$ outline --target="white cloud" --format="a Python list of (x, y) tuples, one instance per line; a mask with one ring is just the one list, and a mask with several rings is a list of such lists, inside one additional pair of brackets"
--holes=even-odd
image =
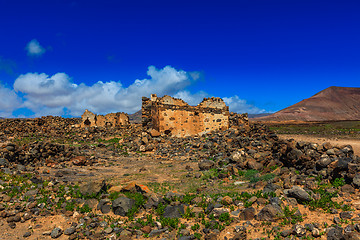
[(32, 39), (27, 45), (25, 49), (27, 50), (27, 54), (30, 56), (40, 56), (45, 53), (46, 50), (44, 49), (36, 39)]
[[(229, 110), (233, 112), (244, 113), (256, 114), (265, 112), (265, 110), (263, 109), (258, 108), (250, 104), (248, 104), (246, 100), (240, 99), (236, 94), (235, 96), (229, 97), (223, 97), (224, 102), (229, 106)], [(183, 100), (189, 104), (194, 106), (198, 104), (206, 97), (211, 97), (208, 93), (201, 91), (194, 94), (190, 93), (189, 91), (183, 90), (184, 91), (180, 91), (174, 95), (174, 97), (179, 98)]]
[(182, 70), (178, 71), (170, 66), (167, 66), (159, 70), (150, 65), (147, 72), (150, 78), (139, 80), (135, 80), (131, 85), (126, 88), (122, 86), (121, 82), (104, 82), (100, 81), (93, 85), (89, 86), (82, 84), (77, 85), (72, 82), (69, 76), (64, 73), (58, 73), (51, 76), (44, 73), (28, 73), (20, 76), (15, 80), (14, 87), (14, 91), (24, 93), (24, 106), (35, 112), (37, 116), (43, 115), (48, 112), (55, 115), (60, 115), (64, 114), (64, 108), (68, 109), (71, 115), (79, 117), (86, 108), (98, 113), (104, 113), (122, 111), (133, 113), (141, 108), (141, 97), (155, 93), (160, 96), (166, 94), (173, 95), (190, 85), (193, 80), (189, 74)]
[(175, 98), (179, 98), (183, 100), (189, 104), (190, 105), (195, 106), (199, 104), (205, 97), (210, 97), (208, 96), (210, 95), (205, 92), (201, 91), (194, 94), (193, 94), (188, 91), (185, 90), (177, 92), (174, 96)]
[(266, 111), (263, 109), (261, 109), (250, 104), (248, 104), (246, 100), (240, 99), (236, 94), (235, 96), (229, 97), (224, 97), (223, 99), (225, 103), (229, 106), (229, 110), (233, 112), (241, 113), (245, 113), (254, 114), (264, 113)]
[(0, 117), (12, 117), (12, 113), (13, 111), (21, 106), (21, 100), (14, 91), (8, 88), (4, 87), (0, 85)]
[[(90, 86), (83, 83), (79, 84), (73, 83), (71, 78), (66, 73), (57, 73), (51, 76), (44, 73), (29, 73), (19, 76), (15, 81), (13, 86), (15, 91), (23, 96), (23, 100), (22, 107), (29, 109), (37, 116), (50, 115), (64, 115), (65, 113), (74, 116), (79, 116), (83, 113), (85, 109), (101, 114), (122, 111), (132, 113), (141, 109), (141, 97), (156, 93), (158, 96), (169, 95), (182, 99), (192, 105), (196, 105), (202, 101), (204, 97), (210, 97), (210, 95), (201, 91), (193, 94), (185, 89), (200, 77), (195, 71), (190, 73), (167, 66), (162, 69), (157, 69), (153, 66), (149, 66), (147, 73), (149, 77), (145, 79), (136, 79), (129, 87), (124, 87), (121, 82), (117, 82), (113, 81), (105, 82), (100, 81)], [(227, 98), (223, 98), (229, 106), (231, 111), (257, 113), (265, 111), (246, 103), (237, 96)]]

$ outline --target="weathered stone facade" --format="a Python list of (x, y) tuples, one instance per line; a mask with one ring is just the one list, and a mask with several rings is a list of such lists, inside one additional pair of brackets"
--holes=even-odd
[(93, 113), (86, 109), (84, 113), (81, 117), (82, 117), (81, 127), (121, 127), (126, 126), (130, 124), (128, 115), (125, 113), (120, 112), (116, 113), (111, 113), (104, 115), (98, 115)]
[[(182, 100), (166, 96), (160, 98), (153, 94), (152, 94), (150, 99), (146, 97), (142, 97), (142, 115), (143, 127), (147, 130), (154, 129), (161, 133), (170, 134), (173, 136), (182, 137), (191, 136), (208, 132), (215, 130), (225, 130), (229, 128), (230, 124), (230, 116), (229, 109), (221, 98), (205, 98), (201, 103), (196, 106), (191, 106)], [(247, 120), (247, 114), (246, 117), (233, 117), (233, 122), (239, 122)]]

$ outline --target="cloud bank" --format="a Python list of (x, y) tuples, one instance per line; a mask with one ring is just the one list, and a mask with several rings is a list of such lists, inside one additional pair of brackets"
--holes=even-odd
[(0, 86), (0, 117), (12, 117), (12, 112), (22, 105), (20, 97), (18, 97), (16, 93), (12, 90), (1, 85)]
[(25, 49), (27, 50), (27, 54), (30, 56), (40, 56), (45, 53), (46, 50), (44, 49), (36, 39), (33, 39), (27, 44)]
[[(114, 81), (104, 82), (100, 81), (90, 86), (83, 83), (79, 84), (74, 83), (70, 77), (64, 73), (57, 73), (51, 76), (44, 73), (28, 73), (19, 76), (15, 81), (12, 89), (0, 87), (0, 113), (7, 117), (11, 115), (13, 111), (19, 108), (23, 108), (28, 109), (34, 112), (34, 116), (55, 115), (63, 115), (80, 116), (86, 108), (94, 112), (102, 114), (121, 111), (131, 113), (138, 111), (141, 107), (141, 97), (156, 93), (158, 96), (169, 95), (180, 98), (192, 105), (196, 105), (201, 102), (204, 97), (210, 97), (209, 93), (203, 92), (192, 93), (185, 89), (199, 79), (199, 74), (196, 72), (187, 72), (167, 66), (162, 69), (157, 69), (153, 66), (149, 66), (147, 73), (148, 77), (144, 79), (137, 79), (130, 85), (125, 88), (120, 81), (116, 82)], [(250, 104), (236, 96), (222, 98), (229, 106), (231, 111), (239, 112), (260, 113), (265, 111)]]

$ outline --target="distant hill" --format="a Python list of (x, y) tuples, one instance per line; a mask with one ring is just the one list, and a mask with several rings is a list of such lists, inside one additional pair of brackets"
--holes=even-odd
[(255, 118), (256, 118), (268, 116), (272, 114), (273, 113), (262, 113), (258, 114), (248, 114), (248, 118), (252, 118), (250, 119)]
[(140, 110), (132, 114), (129, 114), (129, 119), (131, 123), (141, 123), (142, 121), (142, 111)]
[(340, 87), (336, 87), (332, 86), (318, 93), (311, 97), (268, 116), (255, 118), (256, 121), (329, 121), (352, 120), (360, 120), (360, 88)]

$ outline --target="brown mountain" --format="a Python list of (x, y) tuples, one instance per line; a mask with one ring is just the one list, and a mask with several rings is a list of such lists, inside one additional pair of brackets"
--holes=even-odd
[(142, 119), (142, 110), (140, 110), (132, 114), (129, 114), (129, 121), (132, 123), (141, 123)]
[(330, 87), (311, 97), (275, 113), (271, 115), (254, 119), (257, 121), (328, 121), (351, 120), (360, 120), (360, 88), (338, 87)]

